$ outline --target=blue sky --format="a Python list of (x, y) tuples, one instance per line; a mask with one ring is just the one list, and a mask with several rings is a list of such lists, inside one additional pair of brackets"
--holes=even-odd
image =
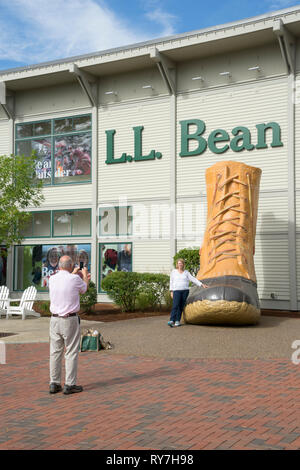
[(287, 0), (229, 0), (225, 1), (215, 0), (206, 1), (198, 0), (0, 0), (0, 70), (29, 65), (112, 48), (139, 42), (200, 29), (242, 19), (293, 6), (299, 5), (299, 1)]

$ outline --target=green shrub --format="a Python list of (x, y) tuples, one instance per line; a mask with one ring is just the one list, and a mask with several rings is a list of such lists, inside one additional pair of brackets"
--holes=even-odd
[(142, 291), (137, 297), (135, 305), (135, 310), (143, 312), (149, 310), (149, 309), (153, 310), (157, 307), (156, 299), (151, 293)]
[(127, 312), (134, 311), (135, 307), (136, 300), (140, 292), (140, 278), (139, 273), (131, 272), (125, 272), (121, 271), (119, 272), (114, 272), (108, 275), (102, 280), (101, 287), (114, 302), (120, 307), (122, 311)]
[(91, 313), (92, 309), (92, 308), (97, 302), (97, 291), (96, 286), (94, 282), (90, 281), (89, 284), (87, 291), (83, 294), (80, 295), (80, 305), (86, 312), (87, 313)]
[(193, 276), (196, 276), (200, 268), (200, 262), (199, 249), (185, 248), (176, 253), (176, 254), (173, 259), (174, 261), (174, 267), (176, 267), (176, 263), (179, 258), (181, 258), (185, 260), (185, 269), (189, 271)]
[(143, 311), (150, 309), (161, 309), (161, 305), (165, 303), (166, 292), (168, 292), (169, 286), (169, 276), (164, 274), (127, 272), (114, 272), (105, 277), (101, 284), (102, 288), (113, 301), (120, 307), (122, 311), (133, 311), (137, 309)]
[(162, 305), (164, 302), (164, 297), (167, 290), (168, 292), (170, 279), (168, 275), (156, 273), (142, 273), (141, 276), (141, 289), (143, 293), (147, 294), (149, 301), (149, 306), (153, 308), (157, 308), (161, 309)]
[(50, 301), (45, 300), (47, 301), (42, 301), (40, 305), (40, 309), (41, 309), (43, 313), (48, 314), (52, 313), (50, 311)]
[(50, 307), (50, 301), (48, 300), (39, 300), (34, 302), (33, 308), (36, 312), (40, 313), (42, 317), (47, 317), (51, 316)]
[(169, 290), (167, 290), (164, 294), (164, 303), (167, 308), (167, 309), (171, 309), (173, 304), (173, 300), (171, 296), (171, 294)]

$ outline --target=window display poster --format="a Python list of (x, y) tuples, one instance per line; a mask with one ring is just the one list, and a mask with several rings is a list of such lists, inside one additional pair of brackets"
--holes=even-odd
[(39, 140), (31, 140), (32, 149), (36, 154), (36, 177), (39, 179), (51, 179), (51, 143), (49, 139), (41, 139)]
[(89, 179), (91, 172), (91, 134), (80, 134), (78, 135), (59, 137), (55, 138), (55, 178), (68, 177), (76, 177), (81, 176), (82, 178)]
[(61, 256), (66, 255), (71, 257), (75, 266), (79, 266), (81, 261), (90, 272), (90, 262), (91, 248), (90, 244), (68, 244), (66, 245), (29, 245), (16, 247), (17, 252), (16, 256), (15, 275), (17, 282), (15, 288), (17, 290), (24, 290), (27, 286), (34, 285), (39, 292), (48, 291), (49, 281), (50, 276), (56, 273), (58, 269), (59, 260)]
[(101, 270), (101, 276), (100, 274), (101, 281), (109, 274), (116, 271), (121, 271), (132, 272), (132, 243), (119, 244), (121, 243), (106, 243), (104, 244), (100, 244)]

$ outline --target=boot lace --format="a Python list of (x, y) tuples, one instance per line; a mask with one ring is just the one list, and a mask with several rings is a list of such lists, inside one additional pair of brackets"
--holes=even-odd
[[(245, 235), (248, 233), (248, 229), (241, 223), (241, 214), (252, 216), (251, 181), (250, 174), (247, 173), (247, 184), (239, 179), (239, 174), (228, 176), (229, 169), (227, 167), (224, 175), (225, 179), (221, 184), (222, 175), (218, 174), (213, 197), (212, 214), (216, 208), (217, 213), (211, 217), (208, 223), (208, 230), (210, 234), (209, 242), (212, 247), (208, 254), (208, 263), (216, 262), (231, 258), (243, 257), (247, 265), (247, 258), (240, 250), (241, 242), (246, 243)], [(248, 198), (242, 197), (239, 190), (230, 191), (232, 183), (237, 183), (239, 187), (244, 186), (248, 191)], [(248, 201), (250, 208), (250, 214), (246, 211), (241, 209), (241, 200)], [(216, 200), (218, 191), (222, 193), (220, 198)], [(222, 229), (222, 224), (228, 224), (226, 230)], [(230, 212), (230, 216), (226, 218), (226, 214)], [(230, 243), (230, 247), (226, 248), (228, 242)]]

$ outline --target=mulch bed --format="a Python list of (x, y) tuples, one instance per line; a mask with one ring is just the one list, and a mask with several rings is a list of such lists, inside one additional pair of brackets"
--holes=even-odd
[(133, 312), (121, 312), (119, 307), (118, 307), (113, 304), (104, 303), (99, 303), (93, 308), (93, 312), (88, 314), (86, 313), (80, 313), (80, 318), (90, 321), (95, 321), (108, 322), (124, 320), (132, 319), (137, 318), (143, 318), (147, 317), (156, 316), (168, 315), (171, 311), (168, 309), (163, 309), (160, 311), (147, 311), (143, 312), (139, 311)]
[(295, 318), (299, 318), (300, 320), (300, 312), (298, 311), (289, 311), (279, 310), (265, 309), (261, 309), (261, 314), (264, 316), (274, 316), (278, 317)]
[[(94, 321), (108, 322), (124, 320), (157, 316), (167, 315), (170, 313), (170, 309), (165, 309), (161, 311), (131, 312), (121, 312), (120, 309), (113, 304), (97, 304), (93, 312), (89, 314), (83, 313), (80, 314), (80, 317), (85, 320)], [(296, 312), (276, 310), (266, 309), (262, 309), (260, 313), (264, 316), (272, 316), (290, 318), (300, 318), (300, 311)]]
[[(94, 321), (108, 322), (124, 320), (157, 316), (167, 315), (170, 313), (170, 309), (164, 309), (161, 311), (131, 312), (121, 312), (120, 309), (113, 304), (97, 304), (93, 312), (89, 314), (83, 313), (80, 314), (80, 317), (85, 320)], [(283, 311), (279, 310), (263, 309), (261, 311), (262, 316), (272, 316), (290, 318), (300, 318), (300, 312)]]

